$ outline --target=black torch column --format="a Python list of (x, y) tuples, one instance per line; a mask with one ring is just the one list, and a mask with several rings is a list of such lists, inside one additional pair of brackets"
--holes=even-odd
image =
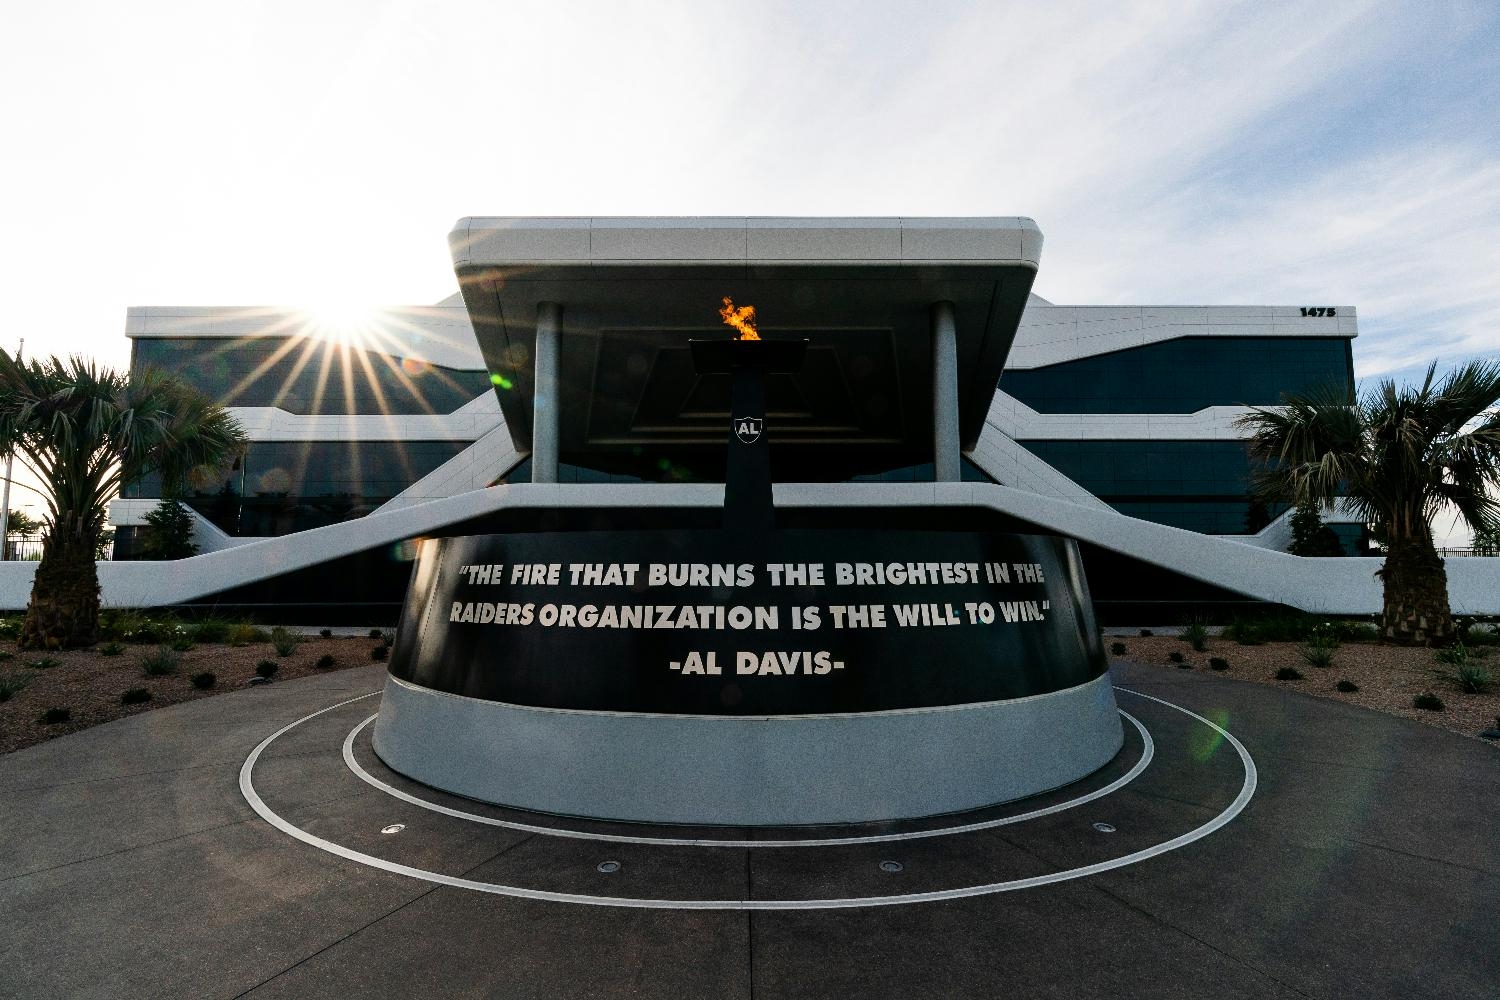
[(690, 340), (695, 367), (698, 374), (728, 374), (733, 378), (726, 473), (724, 525), (740, 530), (771, 529), (774, 523), (765, 398), (765, 378), (768, 373), (793, 374), (801, 368), (807, 347), (807, 340)]

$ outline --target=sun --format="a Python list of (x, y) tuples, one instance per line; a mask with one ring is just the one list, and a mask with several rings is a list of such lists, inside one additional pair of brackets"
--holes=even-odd
[(340, 346), (361, 348), (368, 346), (378, 329), (381, 316), (380, 310), (367, 304), (350, 300), (329, 300), (305, 306), (302, 310), (308, 335)]

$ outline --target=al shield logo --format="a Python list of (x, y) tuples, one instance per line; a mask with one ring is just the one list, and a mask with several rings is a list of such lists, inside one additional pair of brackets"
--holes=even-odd
[(743, 443), (748, 445), (756, 442), (761, 435), (763, 427), (763, 419), (750, 417), (739, 417), (732, 420), (735, 436)]

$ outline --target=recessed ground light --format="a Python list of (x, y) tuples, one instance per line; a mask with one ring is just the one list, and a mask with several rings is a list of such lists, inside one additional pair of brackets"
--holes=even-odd
[(1109, 834), (1116, 832), (1117, 828), (1112, 824), (1105, 822), (1094, 822), (1091, 827), (1098, 832)]
[(880, 862), (879, 867), (882, 872), (891, 873), (898, 873), (904, 870), (904, 865), (897, 861), (888, 860)]
[(397, 833), (405, 829), (405, 825), (398, 823), (396, 824), (392, 824), (382, 828), (381, 833), (388, 835)]
[(597, 865), (597, 870), (601, 873), (614, 873), (619, 871), (622, 866), (620, 862), (612, 860), (608, 860), (602, 862)]

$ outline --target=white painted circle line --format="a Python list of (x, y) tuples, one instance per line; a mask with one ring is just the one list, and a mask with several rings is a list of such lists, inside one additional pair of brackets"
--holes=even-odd
[(343, 701), (284, 726), (257, 745), (240, 768), (240, 789), (252, 809), (275, 828), (304, 843), (350, 861), (435, 884), (498, 895), (554, 902), (627, 908), (709, 910), (812, 910), (912, 904), (986, 895), (1037, 887), (1082, 878), (1128, 866), (1201, 840), (1229, 823), (1246, 807), (1256, 790), (1258, 775), (1253, 759), (1240, 741), (1216, 723), (1174, 703), (1125, 688), (1116, 690), (1155, 702), (1186, 714), (1222, 735), (1239, 754), (1245, 775), (1241, 790), (1229, 807), (1206, 823), (1171, 840), (1112, 860), (1024, 879), (926, 892), (870, 897), (800, 900), (683, 900), (612, 897), (539, 890), (460, 878), (380, 859), (319, 838), (289, 823), (267, 806), (253, 787), (253, 768), (263, 751), (278, 737), (303, 722), (381, 692), (374, 692)]
[(642, 845), (741, 848), (784, 848), (841, 846), (911, 840), (969, 833), (1022, 822), (1063, 811), (1106, 796), (1135, 780), (1149, 765), (1154, 755), (1154, 742), (1144, 724), (1121, 709), (1120, 714), (1136, 727), (1143, 741), (1142, 756), (1131, 769), (1113, 782), (1094, 791), (1066, 801), (1018, 815), (961, 825), (903, 833), (813, 839), (749, 840), (706, 838), (665, 838), (606, 834), (508, 821), (447, 807), (418, 797), (397, 788), (369, 773), (355, 758), (353, 748), (356, 737), (379, 716), (372, 715), (355, 726), (343, 743), (343, 757), (347, 767), (357, 776), (374, 787), (402, 801), (446, 816), (492, 826), (555, 837)]

